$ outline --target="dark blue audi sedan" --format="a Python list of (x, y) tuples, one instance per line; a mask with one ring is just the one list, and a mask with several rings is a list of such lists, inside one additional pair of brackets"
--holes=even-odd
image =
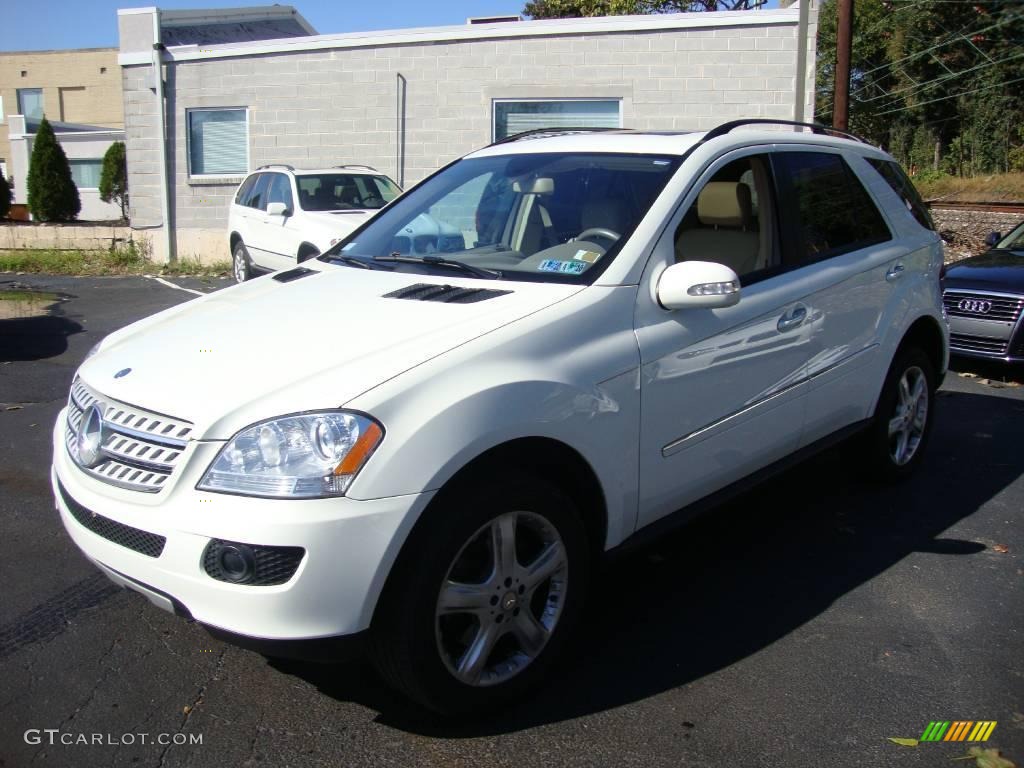
[(943, 295), (944, 306), (950, 322), (950, 351), (956, 355), (1015, 363), (1024, 363), (1024, 321), (1021, 316), (1024, 305), (1024, 221), (1004, 237), (994, 232), (989, 238), (990, 250), (980, 255), (958, 262), (946, 272)]

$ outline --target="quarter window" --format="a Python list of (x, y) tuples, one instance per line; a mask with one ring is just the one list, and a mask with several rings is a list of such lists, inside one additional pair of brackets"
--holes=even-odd
[(496, 101), (494, 105), (494, 140), (499, 140), (525, 131), (548, 128), (584, 127), (589, 128), (618, 128), (622, 126), (621, 103), (619, 99), (592, 100), (581, 99)]
[(787, 266), (796, 266), (839, 255), (890, 240), (891, 234), (876, 206), (856, 176), (839, 155), (813, 152), (780, 152), (773, 155), (773, 161), (779, 181), (781, 199), (788, 201), (784, 213), (788, 214), (790, 233), (795, 249), (783, 257)]
[(921, 226), (931, 230), (935, 230), (935, 225), (925, 204), (914, 186), (897, 162), (871, 158), (867, 160), (883, 178), (902, 200), (908, 209)]
[(188, 111), (189, 173), (193, 176), (243, 176), (248, 170), (248, 133), (247, 110), (243, 108), (223, 109), (194, 109)]

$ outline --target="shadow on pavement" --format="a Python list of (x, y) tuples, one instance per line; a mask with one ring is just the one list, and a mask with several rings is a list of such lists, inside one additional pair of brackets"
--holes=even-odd
[(984, 544), (944, 537), (943, 532), (987, 503), (1022, 474), (1021, 461), (1013, 459), (1024, 430), (1024, 402), (995, 396), (942, 392), (939, 399), (937, 419), (925, 463), (915, 478), (894, 487), (878, 487), (854, 473), (844, 448), (828, 452), (609, 567), (593, 586), (583, 629), (564, 669), (531, 700), (489, 719), (455, 725), (434, 722), (390, 690), (365, 666), (328, 667), (275, 661), (279, 670), (301, 677), (336, 699), (354, 701), (379, 711), (378, 721), (409, 732), (438, 737), (467, 738), (511, 732), (619, 707), (698, 680), (763, 649), (813, 619), (840, 598), (916, 551), (952, 557), (973, 556), (985, 549)]
[(73, 297), (63, 294), (46, 293), (30, 290), (22, 290), (21, 286), (6, 284), (0, 291), (0, 362), (27, 361), (43, 360), (63, 354), (68, 345), (67, 338), (84, 330), (80, 324), (64, 316), (60, 306), (65, 301)]

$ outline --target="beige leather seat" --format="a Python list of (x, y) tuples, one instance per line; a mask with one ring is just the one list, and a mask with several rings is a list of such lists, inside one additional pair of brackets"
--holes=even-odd
[(728, 266), (740, 276), (758, 269), (759, 235), (753, 224), (751, 196), (749, 186), (739, 182), (710, 182), (700, 191), (697, 202), (697, 216), (701, 226), (682, 230), (675, 241), (676, 261), (693, 260), (718, 262)]

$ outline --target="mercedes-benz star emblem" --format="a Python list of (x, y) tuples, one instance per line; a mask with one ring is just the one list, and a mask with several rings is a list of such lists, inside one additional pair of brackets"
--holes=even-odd
[(118, 379), (128, 375), (128, 374), (132, 372), (132, 368), (128, 367), (130, 368), (125, 368), (121, 370), (114, 374), (114, 379)]
[(962, 299), (957, 306), (960, 311), (977, 314), (988, 314), (992, 307), (992, 302), (987, 300), (977, 299)]
[(101, 450), (103, 438), (103, 410), (100, 404), (93, 404), (83, 414), (77, 435), (77, 445), (79, 459), (82, 465), (88, 468), (96, 466), (102, 459)]

